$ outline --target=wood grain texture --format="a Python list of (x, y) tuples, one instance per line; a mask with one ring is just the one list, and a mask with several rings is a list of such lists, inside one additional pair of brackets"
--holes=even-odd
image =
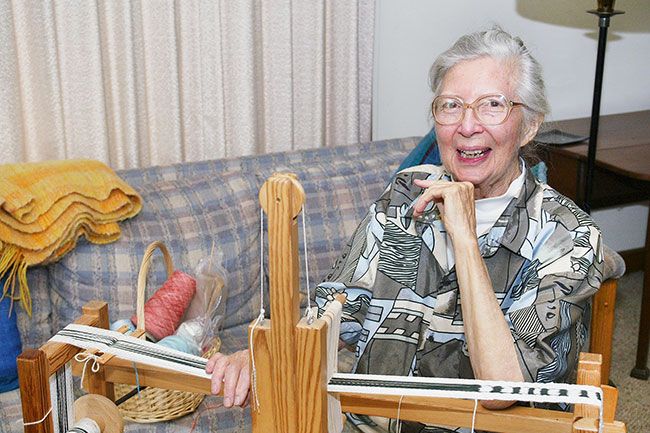
[(296, 433), (298, 426), (298, 408), (295, 384), (296, 361), (295, 328), (299, 320), (299, 281), (297, 217), (304, 202), (304, 191), (293, 175), (277, 174), (267, 180), (260, 191), (260, 204), (266, 213), (268, 221), (269, 267), (269, 290), (271, 301), (271, 318), (272, 322), (270, 332), (271, 371), (275, 425), (277, 433)]
[[(576, 383), (582, 385), (601, 386), (601, 377), (600, 370), (602, 363), (602, 356), (599, 354), (581, 352), (579, 358), (578, 369)], [(574, 415), (577, 422), (574, 428), (574, 433), (585, 433), (593, 431), (591, 425), (585, 421), (581, 421), (582, 418), (588, 418), (598, 420), (600, 416), (599, 408), (593, 405), (579, 404), (574, 405)]]
[[(253, 358), (254, 356), (256, 375), (256, 382), (254, 392), (257, 395), (251, 395), (251, 403), (252, 431), (258, 433), (275, 433), (276, 429), (274, 420), (273, 393), (274, 384), (271, 377), (271, 355), (269, 343), (270, 343), (270, 322), (266, 320), (253, 329), (253, 325), (249, 326), (249, 342), (251, 331), (253, 334), (253, 346), (249, 348), (251, 356), (251, 387), (253, 384)], [(256, 404), (259, 400), (259, 406)]]
[[(60, 369), (78, 353), (83, 350), (74, 346), (60, 343), (47, 342), (39, 349), (46, 353), (48, 361), (48, 375), (52, 374)], [(83, 314), (73, 323), (91, 326), (99, 326), (101, 320), (101, 315), (95, 313), (98, 301), (91, 301), (90, 303), (92, 314)], [(107, 307), (107, 303), (99, 303), (102, 304)]]
[(327, 332), (327, 326), (323, 320), (317, 319), (310, 325), (304, 317), (299, 323), (296, 329), (297, 365), (297, 381), (296, 385), (298, 398), (298, 433), (327, 433), (328, 414), (326, 381), (327, 377), (327, 356), (326, 352)]
[(601, 376), (601, 383), (605, 384), (609, 384), (609, 375), (611, 367), (612, 351), (612, 343), (614, 328), (614, 311), (616, 302), (617, 280), (610, 279), (603, 282), (600, 288), (593, 298), (592, 305), (592, 312), (590, 334), (590, 347), (589, 351), (592, 353), (598, 353), (602, 355)]
[[(17, 359), (17, 363), (23, 418), (24, 422), (28, 423), (37, 421), (43, 418), (51, 406), (49, 386), (49, 371), (47, 357), (44, 351), (37, 349), (26, 349)], [(26, 426), (24, 428), (25, 433), (53, 433), (54, 431), (51, 413), (44, 421), (38, 424)]]
[(77, 423), (84, 418), (89, 418), (95, 421), (99, 426), (101, 433), (122, 433), (124, 430), (124, 422), (120, 413), (113, 401), (101, 395), (93, 394), (87, 394), (77, 399), (74, 403), (74, 422)]
[(604, 410), (603, 418), (605, 422), (609, 422), (610, 423), (615, 421), (615, 416), (617, 407), (618, 395), (618, 389), (608, 385), (602, 385), (603, 394)]
[[(82, 386), (85, 391), (94, 394), (98, 394), (106, 397), (112, 401), (115, 399), (114, 392), (114, 387), (113, 383), (107, 381), (105, 377), (105, 369), (101, 369), (94, 374), (90, 369), (90, 362), (84, 376), (84, 382)], [(90, 317), (94, 318), (95, 322), (93, 326), (105, 329), (108, 329), (110, 325), (108, 311), (108, 307), (107, 303), (99, 301), (90, 301), (82, 307), (82, 317)], [(73, 367), (73, 373), (81, 370)], [(72, 359), (73, 364), (79, 364), (76, 360)]]
[[(573, 416), (569, 413), (515, 406), (504, 410), (493, 411), (485, 409), (479, 404), (476, 417), (476, 429), (507, 433), (568, 433), (572, 432)], [(445, 398), (403, 397), (400, 411), (400, 419), (457, 427), (471, 427), (472, 418), (474, 407), (474, 401), (468, 400)], [(362, 414), (396, 418), (400, 397), (341, 393), (340, 398), (343, 411)]]
[[(594, 417), (575, 419), (573, 414), (565, 412), (517, 406), (502, 410), (488, 410), (479, 405), (477, 409), (475, 424), (475, 429), (501, 433), (560, 433), (591, 432), (590, 428), (598, 425), (598, 416)], [(474, 401), (458, 399), (422, 397), (403, 397), (400, 409), (399, 419), (452, 427), (471, 427), (474, 405)], [(373, 416), (397, 418), (400, 397), (349, 393), (339, 393), (342, 411)], [(625, 424), (615, 421), (605, 421), (603, 433), (626, 433)], [(574, 430), (575, 426), (588, 430)]]
[[(138, 383), (142, 386), (146, 386), (158, 388), (199, 393), (211, 395), (211, 382), (209, 378), (203, 378), (182, 373), (158, 367), (137, 363)], [(92, 375), (103, 374), (105, 381), (111, 385), (117, 383), (136, 385), (136, 377), (133, 362), (121, 359), (115, 356), (111, 356), (102, 366), (99, 373), (92, 373)], [(87, 369), (86, 376), (89, 375)]]

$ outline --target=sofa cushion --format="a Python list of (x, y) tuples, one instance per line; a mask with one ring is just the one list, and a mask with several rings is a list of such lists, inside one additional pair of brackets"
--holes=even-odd
[[(55, 266), (50, 267), (50, 282), (52, 286), (53, 320), (55, 329), (59, 329), (78, 317), (81, 306), (93, 298), (108, 301), (111, 321), (130, 317), (135, 310), (137, 276), (144, 251), (148, 244), (156, 240), (162, 240), (170, 250), (175, 268), (192, 274), (200, 258), (209, 254), (214, 239), (217, 252), (222, 253), (222, 266), (227, 269), (226, 282), (228, 292), (226, 327), (250, 321), (256, 315), (250, 303), (258, 293), (259, 277), (257, 179), (238, 171), (184, 179), (165, 180), (142, 185), (138, 189), (143, 199), (143, 210), (138, 216), (122, 223), (122, 237), (116, 242), (108, 245), (80, 244), (72, 254), (67, 255)], [(160, 254), (154, 254), (147, 286), (148, 297), (167, 279)]]
[(51, 293), (49, 288), (48, 275), (48, 268), (45, 266), (36, 266), (28, 269), (27, 276), (28, 285), (32, 301), (32, 314), (30, 318), (18, 302), (13, 306), (17, 308), (17, 313), (18, 326), (22, 342), (24, 348), (31, 348), (39, 346), (53, 335), (51, 319), (52, 314), (51, 299)]

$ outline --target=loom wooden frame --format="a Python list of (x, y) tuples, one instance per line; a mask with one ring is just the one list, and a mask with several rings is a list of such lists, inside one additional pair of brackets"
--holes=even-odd
[[(269, 249), (269, 276), (272, 322), (266, 319), (252, 330), (257, 381), (256, 387), (259, 406), (252, 409), (253, 433), (327, 433), (326, 324), (318, 318), (311, 324), (299, 317), (299, 275), (297, 218), (304, 202), (304, 192), (294, 175), (277, 174), (268, 179), (260, 191), (260, 203), (268, 217)], [(442, 398), (404, 397), (399, 405), (399, 397), (341, 393), (337, 395), (344, 412), (397, 418), (398, 405), (400, 419), (455, 426), (471, 426), (474, 401)], [(497, 411), (487, 410), (479, 406), (476, 416), (476, 428), (504, 433), (526, 431), (532, 433), (584, 433), (597, 431), (598, 408), (577, 404), (573, 413), (518, 407)], [(17, 359), (24, 422), (32, 422), (43, 418), (50, 408), (49, 377), (75, 357), (82, 350), (71, 345), (49, 342), (39, 348), (25, 350)], [(83, 386), (86, 391), (114, 398), (113, 383), (136, 384), (132, 363), (104, 353), (100, 358), (102, 367), (98, 373), (87, 374)], [(210, 394), (210, 381), (157, 367), (138, 365), (139, 385)], [(601, 346), (611, 349), (611, 337), (613, 304), (610, 286), (603, 296), (602, 306), (593, 308), (594, 316), (605, 317), (607, 322), (603, 324), (598, 318), (591, 318), (599, 326), (592, 331), (592, 349), (595, 333), (609, 335), (599, 339)], [(581, 354), (577, 383), (600, 386), (601, 382), (601, 356), (597, 354)], [(109, 328), (108, 307), (105, 302), (91, 301), (82, 308), (82, 315), (74, 323)], [(604, 408), (605, 433), (625, 433), (625, 424), (614, 420), (617, 400), (617, 389), (604, 385)], [(54, 429), (51, 415), (41, 423), (25, 426), (24, 433), (53, 433)], [(72, 367), (75, 374), (80, 374), (81, 366), (77, 363)]]

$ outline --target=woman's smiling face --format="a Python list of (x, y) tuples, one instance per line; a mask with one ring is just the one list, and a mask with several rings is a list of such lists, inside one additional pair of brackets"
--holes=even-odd
[[(444, 167), (453, 175), (454, 180), (471, 182), (475, 187), (475, 199), (502, 195), (514, 179), (520, 174), (519, 149), (535, 136), (539, 123), (535, 124), (524, 131), (522, 107), (517, 107), (512, 109), (508, 118), (501, 125), (485, 126), (478, 122), (472, 109), (467, 109), (461, 122), (451, 125), (436, 124), (435, 129)], [(472, 103), (479, 97), (490, 94), (502, 94), (511, 101), (518, 102), (515, 91), (514, 67), (507, 62), (488, 57), (482, 57), (477, 59), (461, 62), (450, 69), (442, 82), (440, 94), (458, 97), (466, 103)]]

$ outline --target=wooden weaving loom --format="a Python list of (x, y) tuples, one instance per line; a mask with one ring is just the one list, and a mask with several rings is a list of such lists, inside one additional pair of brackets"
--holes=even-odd
[[(268, 179), (260, 191), (260, 203), (268, 217), (269, 275), (272, 320), (265, 320), (249, 328), (254, 348), (254, 364), (256, 372), (256, 399), (260, 405), (251, 409), (253, 433), (328, 433), (327, 386), (327, 326), (323, 320), (317, 319), (310, 324), (300, 313), (297, 218), (304, 202), (304, 191), (293, 175), (277, 174)], [(471, 427), (475, 401), (450, 398), (366, 394), (360, 391), (337, 394), (343, 412), (397, 418), (414, 421), (459, 427)], [(25, 433), (54, 433), (52, 417), (44, 417), (51, 406), (48, 378), (83, 350), (71, 345), (49, 342), (36, 350), (26, 350), (18, 359), (19, 377), (24, 421), (45, 419), (42, 423), (25, 426)], [(478, 406), (475, 416), (475, 429), (495, 432), (562, 433), (598, 432), (599, 407), (576, 403), (573, 413), (523, 407), (511, 407), (505, 410), (491, 411)], [(89, 392), (101, 394), (113, 399), (113, 383), (136, 384), (132, 363), (112, 355), (102, 354), (99, 360), (102, 366), (98, 373), (85, 374), (84, 388)], [(179, 373), (175, 371), (138, 364), (139, 385), (210, 394), (210, 379)], [(617, 401), (617, 389), (602, 385), (604, 433), (625, 433), (625, 424), (614, 420)], [(582, 353), (577, 377), (580, 385), (600, 386), (600, 355)], [(108, 328), (108, 309), (105, 303), (94, 301), (83, 307), (83, 314), (75, 323)], [(75, 370), (78, 375), (81, 368), (78, 364)]]

